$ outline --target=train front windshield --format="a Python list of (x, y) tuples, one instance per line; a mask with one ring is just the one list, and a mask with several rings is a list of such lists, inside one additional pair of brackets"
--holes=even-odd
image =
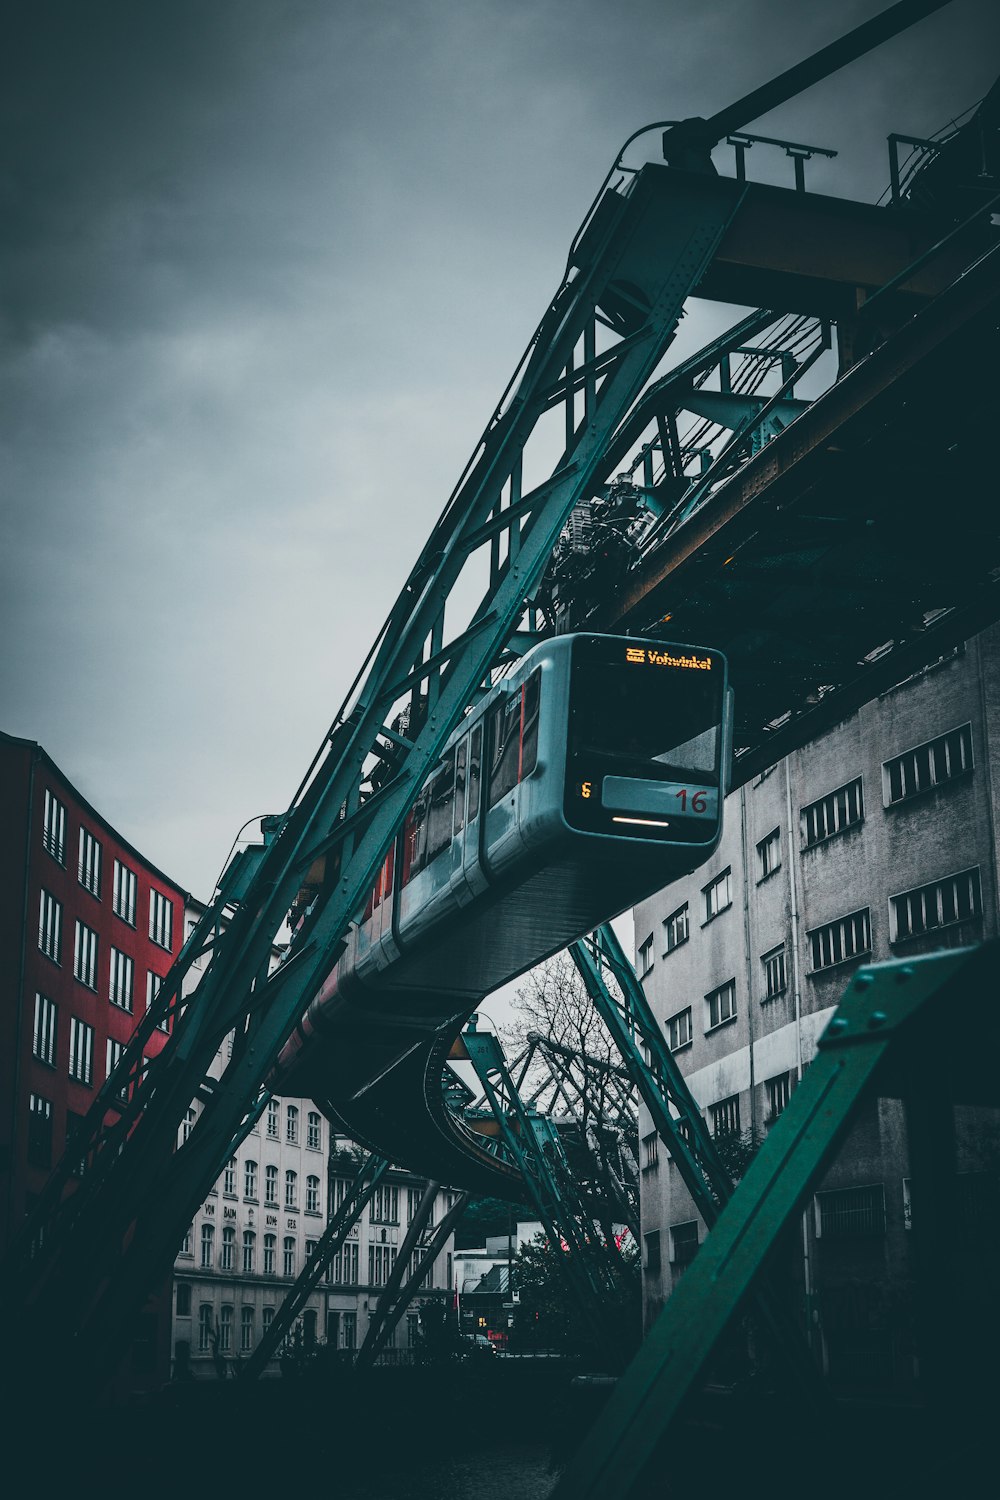
[(565, 812), (568, 823), (581, 829), (690, 843), (711, 842), (721, 817), (722, 731), (726, 689), (725, 659), (716, 652), (664, 643), (581, 635), (573, 644)]

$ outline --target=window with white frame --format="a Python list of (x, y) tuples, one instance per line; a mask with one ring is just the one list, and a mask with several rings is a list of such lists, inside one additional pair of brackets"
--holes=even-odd
[(285, 1237), (283, 1244), (283, 1276), (292, 1278), (295, 1274), (295, 1255), (296, 1243), (294, 1237)]
[(276, 1236), (272, 1234), (265, 1234), (263, 1244), (263, 1274), (268, 1275), (274, 1275), (276, 1270), (275, 1262), (276, 1252)]
[(787, 987), (786, 954), (784, 943), (762, 955), (761, 962), (763, 970), (764, 1000), (771, 1000), (784, 993)]
[(704, 919), (706, 923), (712, 920), (732, 905), (732, 889), (731, 868), (724, 871), (702, 890), (704, 905)]
[(658, 1166), (658, 1158), (659, 1137), (655, 1131), (643, 1137), (642, 1141), (643, 1153), (643, 1170), (652, 1170)]
[(27, 1160), (30, 1165), (44, 1169), (50, 1168), (52, 1163), (52, 1104), (50, 1100), (32, 1091), (29, 1095), (28, 1109)]
[(81, 886), (96, 897), (100, 898), (102, 857), (102, 849), (100, 843), (88, 830), (81, 826), (79, 842), (78, 879)]
[(258, 1180), (258, 1165), (256, 1161), (248, 1159), (244, 1165), (244, 1198), (255, 1202), (257, 1198)]
[(286, 1141), (295, 1145), (298, 1141), (298, 1118), (299, 1112), (297, 1106), (290, 1104), (286, 1106)]
[(898, 942), (982, 916), (982, 900), (979, 867), (973, 867), (890, 898), (891, 942)]
[(149, 933), (150, 940), (168, 951), (172, 951), (173, 904), (166, 896), (151, 888), (150, 895)]
[(136, 874), (119, 860), (115, 858), (113, 877), (113, 913), (134, 928), (136, 924), (137, 882)]
[(758, 881), (762, 881), (779, 869), (781, 862), (780, 829), (776, 828), (756, 845), (757, 871)]
[(813, 972), (819, 971), (871, 952), (871, 930), (869, 909), (865, 908), (809, 931), (807, 935), (810, 943)]
[(200, 1264), (203, 1269), (212, 1269), (214, 1264), (214, 1226), (207, 1224), (202, 1224), (200, 1235), (200, 1245), (201, 1249)]
[(57, 1026), (58, 1008), (52, 1000), (36, 991), (35, 999), (32, 1052), (36, 1059), (52, 1067), (56, 1065)]
[(713, 1134), (717, 1139), (740, 1134), (740, 1119), (739, 1096), (733, 1095), (718, 1102), (710, 1107)]
[(232, 1350), (232, 1338), (234, 1311), (232, 1305), (224, 1304), (220, 1308), (219, 1331), (219, 1351), (226, 1354)]
[(278, 1169), (276, 1165), (270, 1164), (265, 1166), (264, 1183), (264, 1199), (265, 1205), (276, 1206), (278, 1202)]
[(224, 1271), (232, 1271), (234, 1267), (236, 1232), (235, 1226), (227, 1225), (222, 1228), (222, 1237), (220, 1259), (220, 1269)]
[(670, 1226), (671, 1248), (671, 1258), (674, 1265), (681, 1266), (687, 1265), (694, 1259), (699, 1245), (698, 1224), (695, 1219)]
[(96, 992), (97, 986), (98, 948), (98, 934), (77, 918), (75, 925), (74, 958), (74, 978)]
[(191, 1246), (191, 1226), (185, 1232), (180, 1246), (179, 1255), (186, 1257), (191, 1257), (192, 1253)]
[(668, 1018), (666, 1024), (666, 1032), (669, 1049), (674, 1053), (690, 1045), (693, 1039), (692, 1020), (692, 1008), (688, 1007)]
[(66, 809), (63, 803), (47, 788), (44, 793), (43, 820), (43, 834), (42, 839), (43, 847), (61, 866), (66, 864)]
[(651, 933), (637, 948), (637, 966), (639, 977), (644, 978), (651, 972), (653, 965), (653, 937)]
[(237, 1159), (234, 1155), (226, 1164), (223, 1175), (223, 1196), (236, 1197)]
[(88, 1086), (92, 1084), (93, 1072), (94, 1028), (75, 1017), (70, 1017), (70, 1024), (68, 1076), (72, 1079)]
[(285, 1171), (285, 1182), (284, 1203), (285, 1209), (295, 1209), (297, 1205), (297, 1173), (290, 1169)]
[(306, 1190), (305, 1211), (309, 1214), (320, 1214), (320, 1178), (315, 1175), (308, 1175), (306, 1181)]
[(241, 1353), (251, 1352), (254, 1346), (254, 1331), (255, 1315), (253, 1306), (245, 1304), (241, 1306), (241, 1322), (240, 1343)]
[(708, 1031), (734, 1019), (736, 1015), (735, 979), (731, 979), (705, 996), (708, 1018)]
[(242, 1247), (242, 1269), (244, 1274), (252, 1274), (255, 1268), (255, 1259), (256, 1237), (254, 1230), (245, 1230), (243, 1234)]
[(830, 1239), (867, 1237), (883, 1235), (886, 1230), (884, 1187), (881, 1183), (820, 1192), (815, 1195), (815, 1225), (817, 1237)]
[(862, 777), (859, 777), (803, 808), (800, 815), (803, 847), (808, 848), (861, 823), (864, 817)]
[(110, 952), (110, 973), (109, 998), (112, 1003), (132, 1014), (134, 1004), (134, 963), (131, 957), (112, 946)]
[(307, 1118), (307, 1145), (308, 1149), (318, 1150), (322, 1148), (322, 1140), (321, 1117), (318, 1112), (310, 1111)]
[(690, 921), (689, 905), (686, 901), (663, 921), (664, 939), (664, 955), (668, 954), (689, 939)]
[(57, 964), (61, 964), (62, 922), (62, 904), (48, 891), (42, 889), (40, 893), (39, 932), (38, 945), (41, 952)]
[(280, 1120), (280, 1103), (274, 1099), (268, 1102), (267, 1111), (267, 1134), (268, 1138), (275, 1139), (279, 1138)]
[(966, 723), (883, 763), (883, 798), (887, 807), (919, 795), (973, 770), (972, 730), (971, 723)]
[(767, 1113), (765, 1119), (765, 1124), (769, 1125), (775, 1122), (789, 1102), (791, 1089), (791, 1073), (787, 1071), (765, 1081), (765, 1090), (767, 1102)]
[(198, 1346), (200, 1352), (206, 1352), (211, 1348), (214, 1329), (214, 1320), (212, 1303), (202, 1303), (199, 1307), (199, 1318), (198, 1323), (199, 1337)]
[(348, 1285), (357, 1285), (359, 1281), (359, 1245), (355, 1240), (344, 1245), (342, 1249), (332, 1260), (330, 1278), (335, 1284)]

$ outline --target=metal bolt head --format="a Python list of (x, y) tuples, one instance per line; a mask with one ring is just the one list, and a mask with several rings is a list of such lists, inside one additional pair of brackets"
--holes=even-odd
[(874, 1011), (869, 1017), (867, 1023), (868, 1029), (874, 1030), (880, 1028), (886, 1024), (888, 1020), (887, 1014), (883, 1011)]
[(857, 975), (854, 981), (854, 988), (858, 990), (864, 990), (871, 986), (873, 982), (872, 977), (867, 974)]

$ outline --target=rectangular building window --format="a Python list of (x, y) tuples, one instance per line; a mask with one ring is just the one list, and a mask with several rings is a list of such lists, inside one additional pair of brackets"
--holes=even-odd
[(295, 1274), (295, 1239), (291, 1237), (285, 1237), (283, 1244), (283, 1273), (285, 1277), (293, 1277)]
[(705, 996), (708, 1013), (708, 1031), (735, 1018), (736, 1013), (735, 990), (735, 980), (733, 979), (720, 986)]
[(637, 966), (639, 977), (644, 978), (651, 972), (653, 965), (653, 936), (649, 935), (638, 947), (637, 954)]
[(693, 1038), (692, 1023), (692, 1010), (690, 1006), (666, 1020), (667, 1041), (671, 1052), (675, 1052), (691, 1044)]
[(100, 843), (88, 830), (81, 826), (80, 831), (78, 873), (79, 884), (96, 897), (100, 898), (102, 861), (102, 849)]
[(645, 1262), (644, 1269), (649, 1276), (658, 1276), (661, 1272), (660, 1231), (651, 1231), (643, 1235), (645, 1254)]
[(225, 1225), (222, 1230), (222, 1240), (220, 1256), (220, 1270), (231, 1272), (234, 1268), (235, 1254), (236, 1228), (231, 1225)]
[(803, 847), (810, 847), (862, 822), (864, 814), (862, 779), (858, 778), (801, 809), (801, 824)]
[(369, 1222), (399, 1224), (398, 1187), (383, 1184), (376, 1189), (369, 1205)]
[(264, 1275), (274, 1275), (276, 1270), (275, 1262), (276, 1248), (276, 1236), (272, 1234), (264, 1234), (263, 1271)]
[(75, 926), (74, 959), (74, 977), (89, 988), (97, 991), (98, 942), (98, 934), (77, 918)]
[(762, 955), (761, 961), (763, 969), (764, 1000), (770, 1000), (785, 992), (787, 985), (786, 958), (784, 943)]
[(299, 1112), (296, 1106), (289, 1104), (286, 1108), (286, 1141), (295, 1145), (298, 1141), (298, 1116)]
[(730, 907), (732, 903), (732, 892), (731, 869), (727, 869), (702, 890), (704, 901), (704, 922), (710, 921), (722, 912)]
[(740, 1134), (740, 1119), (739, 1096), (734, 1095), (720, 1101), (710, 1107), (712, 1122), (713, 1136), (721, 1138)]
[(297, 1206), (297, 1173), (289, 1168), (285, 1173), (284, 1207), (289, 1210), (294, 1210)]
[(27, 1149), (27, 1160), (30, 1165), (44, 1169), (50, 1168), (52, 1163), (52, 1101), (32, 1092), (29, 1096), (29, 1107)]
[(278, 1201), (277, 1195), (278, 1187), (278, 1166), (269, 1163), (265, 1168), (265, 1176), (264, 1181), (265, 1185), (264, 1198), (265, 1206), (276, 1206)]
[(242, 1253), (242, 1269), (244, 1274), (252, 1274), (255, 1267), (255, 1256), (256, 1236), (254, 1231), (248, 1229), (243, 1232)]
[(308, 1149), (320, 1150), (322, 1146), (322, 1134), (321, 1115), (317, 1112), (311, 1110), (308, 1114), (307, 1127), (307, 1145)]
[(812, 967), (814, 972), (829, 968), (847, 960), (869, 953), (871, 949), (870, 911), (867, 907), (816, 929), (810, 930), (807, 935), (811, 945)]
[(62, 904), (43, 888), (40, 893), (39, 934), (38, 945), (41, 952), (56, 963), (61, 965), (62, 919)]
[(791, 1089), (791, 1074), (787, 1071), (765, 1081), (765, 1088), (767, 1103), (766, 1126), (775, 1122), (789, 1102)]
[(199, 1334), (199, 1341), (198, 1346), (200, 1352), (207, 1352), (211, 1347), (214, 1328), (213, 1309), (210, 1303), (202, 1303), (199, 1307), (199, 1318), (198, 1322)]
[(776, 828), (756, 845), (757, 869), (757, 875), (758, 881), (762, 881), (780, 868), (781, 861), (780, 840), (780, 829)]
[(254, 1308), (248, 1305), (243, 1305), (241, 1309), (241, 1325), (240, 1342), (241, 1352), (246, 1353), (251, 1352), (254, 1346), (254, 1323), (255, 1319)]
[(53, 1001), (40, 993), (36, 992), (35, 1001), (32, 1051), (35, 1058), (42, 1062), (54, 1067), (56, 1063), (57, 1025), (57, 1006)]
[(212, 1269), (214, 1264), (214, 1226), (204, 1223), (201, 1227), (200, 1240), (201, 1253), (200, 1264), (203, 1269)]
[(890, 806), (909, 799), (964, 774), (973, 769), (972, 736), (971, 723), (967, 723), (883, 763), (883, 793), (885, 805)]
[(109, 999), (112, 1003), (132, 1014), (134, 1004), (134, 963), (132, 958), (112, 946), (111, 951)]
[(267, 1134), (268, 1138), (275, 1139), (279, 1138), (280, 1118), (280, 1103), (274, 1099), (268, 1102), (267, 1111)]
[[(108, 1038), (106, 1044), (106, 1077), (110, 1078), (114, 1070), (124, 1053), (125, 1049), (125, 1044), (113, 1038)], [(123, 1099), (127, 1098), (127, 1084), (119, 1092)]]
[(698, 1232), (697, 1220), (685, 1222), (670, 1226), (673, 1265), (686, 1266), (694, 1259), (699, 1245)]
[(150, 894), (149, 939), (168, 951), (172, 951), (173, 906), (170, 900), (159, 892), (151, 889)]
[(941, 928), (979, 917), (982, 913), (981, 885), (979, 868), (975, 867), (890, 898), (891, 941), (898, 942)]
[(665, 947), (664, 951), (667, 955), (680, 945), (689, 939), (689, 906), (686, 902), (666, 918), (663, 923)]
[(75, 1017), (70, 1017), (69, 1055), (68, 1075), (72, 1079), (88, 1086), (92, 1084), (93, 1068), (94, 1028)]
[(232, 1197), (236, 1196), (237, 1159), (235, 1156), (230, 1158), (225, 1167), (223, 1177), (223, 1195)]
[(137, 877), (133, 871), (116, 859), (114, 863), (113, 898), (113, 912), (129, 925), (135, 927), (136, 921)]
[(65, 865), (66, 857), (66, 808), (47, 788), (44, 793), (43, 822), (43, 848), (61, 865)]
[(258, 1165), (256, 1161), (247, 1160), (244, 1165), (244, 1198), (256, 1202), (258, 1189)]
[(655, 1169), (658, 1165), (658, 1151), (659, 1139), (657, 1134), (654, 1132), (642, 1138), (643, 1154), (643, 1170)]
[(234, 1310), (232, 1306), (223, 1304), (220, 1309), (219, 1338), (219, 1348), (221, 1353), (230, 1353), (232, 1346), (232, 1335)]
[(886, 1228), (883, 1184), (873, 1184), (817, 1193), (815, 1199), (817, 1237), (832, 1239), (864, 1237), (883, 1235)]

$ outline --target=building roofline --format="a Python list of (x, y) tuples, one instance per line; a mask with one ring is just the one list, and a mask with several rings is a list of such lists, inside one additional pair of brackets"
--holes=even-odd
[(126, 850), (132, 854), (151, 872), (181, 896), (186, 904), (193, 898), (190, 893), (144, 854), (93, 806), (39, 742), (12, 735), (0, 729), (0, 743), (22, 747), (30, 750), (42, 761), (82, 807)]

